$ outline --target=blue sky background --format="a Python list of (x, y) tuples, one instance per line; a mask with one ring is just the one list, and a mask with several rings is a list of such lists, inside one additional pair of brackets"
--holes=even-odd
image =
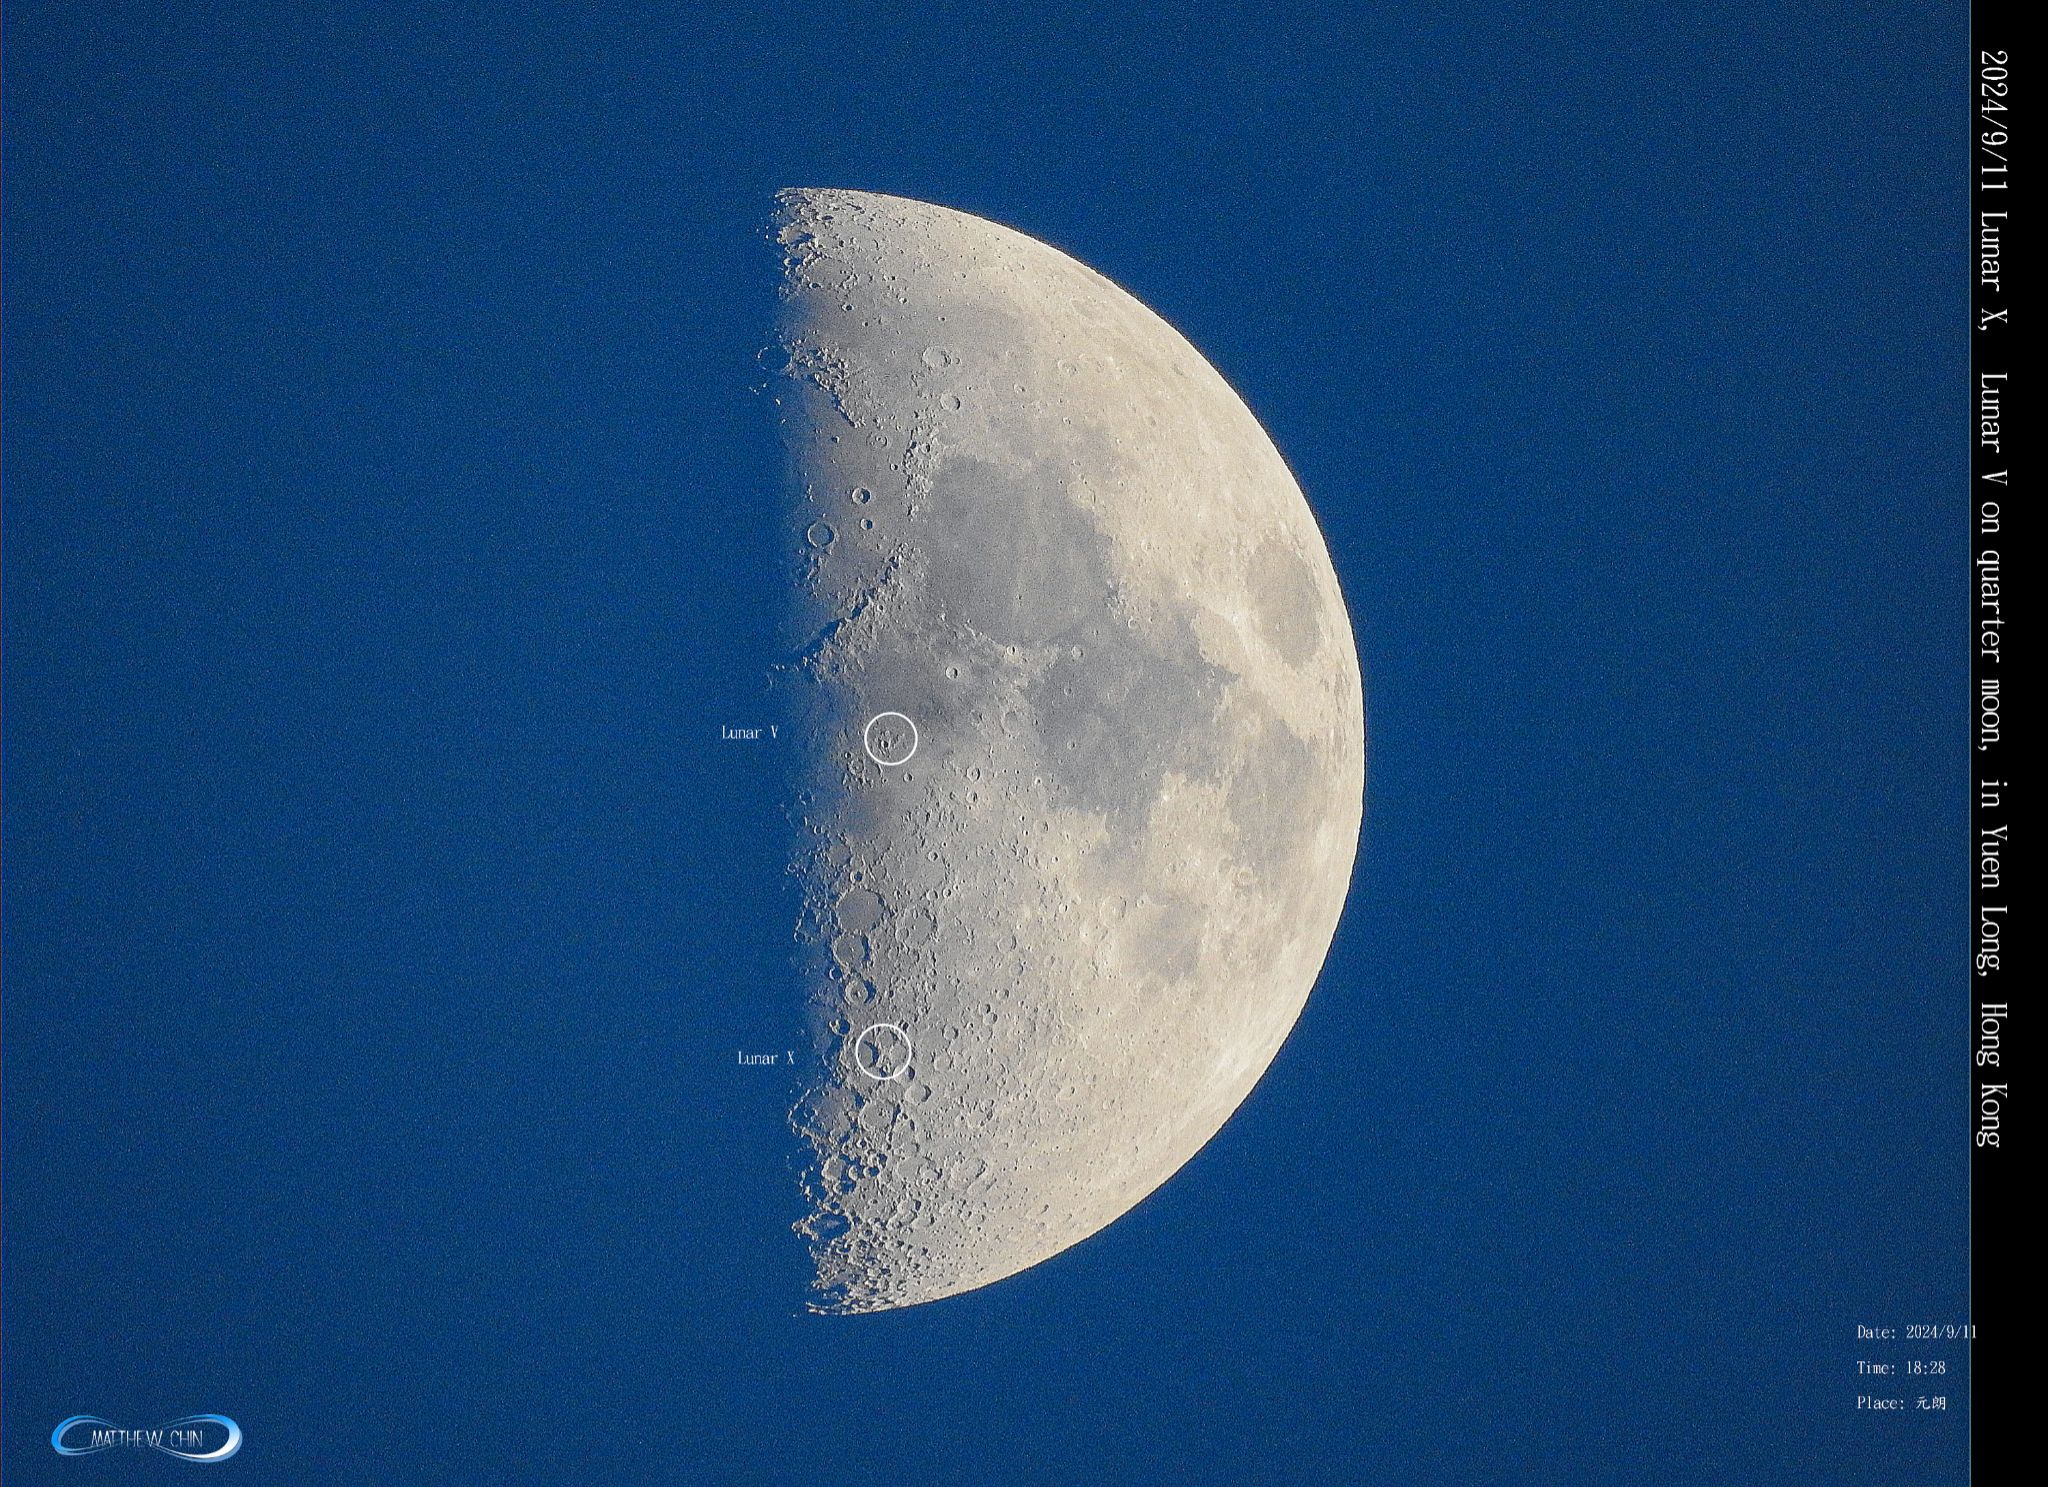
[[(1964, 9), (1960, 6), (1187, 6), (1132, 20), (1098, 6), (92, 6), (19, 0), (6, 13), (5, 1467), (10, 1481), (149, 1480), (196, 1470), (146, 1451), (59, 1461), (47, 1431), (72, 1412), (138, 1425), (214, 1410), (247, 1432), (230, 1473), (261, 1482), (1960, 1483), (1967, 1374), (1947, 1416), (1859, 1417), (1853, 1327), (1964, 1318)], [(1111, 1229), (1025, 1275), (949, 1303), (864, 1319), (803, 1316), (783, 1080), (733, 1060), (793, 1040), (776, 753), (718, 744), (719, 725), (757, 721), (776, 608), (775, 442), (752, 356), (770, 319), (769, 194), (798, 183), (917, 195), (1021, 227), (1104, 271), (1190, 336), (1264, 420), (1320, 515), (1358, 627), (1371, 729), (1367, 827), (1351, 905), (1298, 1030), (1240, 1113), (1180, 1175)]]

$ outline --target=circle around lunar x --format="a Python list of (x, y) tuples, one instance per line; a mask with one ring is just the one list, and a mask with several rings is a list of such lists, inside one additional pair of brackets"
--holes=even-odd
[[(856, 1066), (862, 1074), (881, 1082), (887, 1082), (903, 1078), (908, 1072), (913, 1046), (908, 1036), (900, 1026), (894, 1023), (882, 1022), (867, 1026), (853, 1041), (853, 1056)], [(892, 1072), (884, 1073), (873, 1067), (862, 1056), (862, 1045), (874, 1034), (883, 1031), (892, 1033), (902, 1042), (903, 1050), (902, 1057)]]
[[(884, 767), (895, 767), (906, 763), (916, 752), (919, 742), (919, 735), (914, 721), (901, 712), (887, 711), (876, 715), (865, 725), (862, 736), (863, 748), (876, 763)], [(900, 757), (886, 758), (876, 748), (874, 742), (874, 731), (877, 725), (888, 719), (900, 719), (910, 732), (909, 746)]]

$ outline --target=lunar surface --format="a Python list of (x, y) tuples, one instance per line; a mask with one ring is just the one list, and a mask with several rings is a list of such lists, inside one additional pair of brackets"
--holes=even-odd
[(821, 1312), (866, 1312), (932, 1301), (1012, 1276), (1102, 1229), (1163, 1183), (1219, 1130), (1276, 1056), (1318, 976), (1346, 895), (1361, 819), (1365, 743), (1361, 683), (1350, 623), (1319, 529), (1286, 465), (1243, 402), (1178, 332), (1098, 273), (1019, 232), (945, 208), (858, 191), (785, 191), (773, 230), (784, 257), (776, 382), (791, 470), (789, 546), (797, 565), (786, 692), (810, 750), (797, 800), (800, 964), (813, 998), (818, 1076), (792, 1116), (809, 1150), (806, 1220)]

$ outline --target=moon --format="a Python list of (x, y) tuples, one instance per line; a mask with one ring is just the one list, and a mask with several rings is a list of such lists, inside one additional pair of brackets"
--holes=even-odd
[(798, 958), (816, 1033), (815, 1075), (792, 1117), (806, 1150), (804, 1234), (816, 1267), (815, 1311), (868, 1312), (934, 1301), (1012, 1276), (1098, 1232), (1159, 1187), (1221, 1128), (1277, 1055), (1319, 974), (1347, 894), (1361, 824), (1365, 737), (1360, 673), (1349, 615), (1318, 526), (1286, 464), (1242, 400), (1180, 333), (1100, 274), (1040, 241), (982, 218), (907, 199), (844, 189), (782, 192), (771, 232), (783, 255), (777, 346), (793, 575), (785, 694), (807, 750), (796, 790), (794, 870), (803, 895)]

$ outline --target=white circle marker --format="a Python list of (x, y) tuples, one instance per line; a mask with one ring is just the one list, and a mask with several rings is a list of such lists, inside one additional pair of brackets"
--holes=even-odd
[[(886, 1082), (904, 1078), (909, 1070), (913, 1046), (908, 1036), (898, 1024), (882, 1022), (870, 1025), (854, 1038), (852, 1045), (854, 1062), (861, 1073), (874, 1080)], [(881, 1073), (862, 1057), (862, 1047), (874, 1034), (884, 1031), (892, 1033), (901, 1041), (903, 1049), (902, 1055), (893, 1072)]]
[[(884, 767), (895, 767), (906, 763), (916, 752), (919, 742), (919, 733), (913, 720), (901, 712), (887, 711), (875, 715), (864, 727), (862, 737), (863, 748), (876, 763)], [(884, 752), (894, 754), (895, 750), (888, 746), (891, 741), (888, 736), (896, 730), (885, 725), (885, 720), (898, 719), (909, 731), (908, 748), (902, 751), (900, 757), (884, 757)], [(875, 731), (878, 724), (884, 725), (884, 751), (878, 753), (875, 742)]]

